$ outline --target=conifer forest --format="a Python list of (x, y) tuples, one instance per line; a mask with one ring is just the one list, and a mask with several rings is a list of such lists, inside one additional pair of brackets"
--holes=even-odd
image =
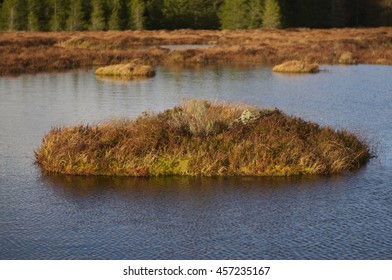
[(79, 0), (0, 0), (0, 30), (5, 31), (19, 30), (34, 31), (73, 31), (128, 30), (189, 29), (242, 29), (303, 27), (316, 28), (392, 26), (392, 0), (89, 0), (85, 1)]

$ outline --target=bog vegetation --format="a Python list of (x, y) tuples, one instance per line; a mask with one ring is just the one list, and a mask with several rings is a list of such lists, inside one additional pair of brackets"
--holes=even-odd
[(226, 175), (284, 176), (303, 174), (326, 174), (359, 168), (367, 162), (371, 155), (368, 145), (353, 134), (346, 131), (338, 131), (286, 115), (277, 109), (262, 109), (245, 105), (215, 104), (202, 100), (191, 99), (172, 109), (156, 114), (143, 114), (136, 119), (111, 121), (95, 125), (79, 125), (70, 127), (54, 128), (44, 137), (42, 144), (36, 151), (36, 161), (44, 171), (68, 174), (91, 175), (141, 176), (180, 175), (205, 176)]
[(104, 76), (117, 77), (128, 79), (137, 78), (145, 78), (154, 77), (155, 73), (154, 69), (148, 65), (141, 65), (136, 62), (130, 62), (132, 63), (111, 65), (98, 68), (95, 72), (96, 75)]
[[(311, 63), (326, 64), (370, 63), (392, 65), (392, 28), (387, 26), (382, 28), (314, 30), (310, 29), (293, 29), (285, 30), (273, 29), (212, 31), (214, 30), (138, 31), (78, 32), (37, 33), (33, 32), (5, 32), (0, 35), (0, 75), (66, 70), (77, 68), (127, 63), (136, 59), (145, 64), (153, 66), (157, 64), (193, 65), (222, 64), (263, 64), (272, 65), (291, 60), (303, 60)], [(171, 50), (159, 47), (163, 45), (178, 45), (181, 44), (197, 44), (210, 45), (210, 48), (199, 49)]]

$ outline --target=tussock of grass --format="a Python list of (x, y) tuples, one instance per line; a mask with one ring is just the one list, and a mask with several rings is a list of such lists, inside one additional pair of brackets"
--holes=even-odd
[(107, 76), (111, 76), (127, 78), (140, 77), (152, 77), (156, 74), (154, 70), (151, 66), (147, 65), (140, 65), (133, 63), (126, 63), (128, 64), (123, 64), (111, 65), (103, 67), (98, 68), (95, 73), (96, 75)]
[(275, 72), (292, 73), (318, 73), (319, 71), (319, 65), (315, 63), (309, 63), (302, 61), (294, 60), (290, 60), (292, 61), (287, 61), (281, 64), (277, 65), (271, 69)]
[(339, 63), (340, 64), (355, 64), (356, 62), (356, 60), (354, 58), (352, 53), (348, 51), (345, 52), (343, 52), (340, 56), (338, 61)]
[(68, 174), (133, 176), (188, 175), (199, 176), (234, 175), (281, 176), (304, 174), (326, 174), (359, 168), (370, 159), (369, 147), (353, 134), (346, 131), (338, 131), (286, 115), (278, 110), (262, 110), (251, 106), (239, 105), (214, 104), (202, 100), (189, 100), (174, 108), (157, 114), (144, 114), (134, 120), (112, 121), (92, 126), (84, 125), (52, 129), (44, 138), (42, 144), (36, 151), (36, 161), (44, 171)]

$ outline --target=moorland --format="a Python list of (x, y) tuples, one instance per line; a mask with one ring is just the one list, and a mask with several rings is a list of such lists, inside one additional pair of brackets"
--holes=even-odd
[[(69, 32), (0, 32), (0, 75), (16, 75), (24, 73), (33, 73), (95, 67), (123, 63), (127, 63), (136, 59), (145, 64), (154, 66), (158, 64), (193, 65), (225, 64), (268, 65), (274, 65), (289, 60), (299, 60), (311, 63), (326, 64), (379, 64), (392, 65), (392, 27), (387, 27), (373, 28), (311, 29), (302, 28), (286, 29), (227, 30), (193, 30), (121, 31)], [(170, 49), (163, 47), (168, 45), (207, 45), (209, 48), (187, 49)]]

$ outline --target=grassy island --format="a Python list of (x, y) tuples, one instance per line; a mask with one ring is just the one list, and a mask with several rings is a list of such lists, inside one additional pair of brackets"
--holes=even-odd
[(180, 175), (207, 176), (226, 175), (284, 176), (302, 174), (326, 174), (356, 169), (365, 164), (371, 156), (368, 145), (348, 131), (338, 131), (286, 115), (277, 109), (262, 109), (245, 105), (213, 104), (203, 100), (188, 100), (172, 109), (156, 114), (143, 114), (135, 120), (111, 121), (92, 126), (88, 125), (79, 125), (71, 127), (53, 128), (44, 138), (42, 144), (35, 152), (37, 164), (45, 171), (68, 174), (91, 175), (139, 176)]
[(99, 67), (94, 74), (101, 76), (117, 77), (125, 79), (140, 78), (149, 78), (155, 76), (155, 71), (151, 66), (147, 65), (141, 65), (131, 62), (133, 63), (121, 64), (111, 65), (103, 67)]
[(292, 61), (287, 61), (281, 64), (277, 65), (271, 69), (275, 72), (290, 73), (317, 73), (321, 70), (319, 70), (319, 65), (316, 63), (310, 63), (302, 61), (294, 60), (290, 60)]

